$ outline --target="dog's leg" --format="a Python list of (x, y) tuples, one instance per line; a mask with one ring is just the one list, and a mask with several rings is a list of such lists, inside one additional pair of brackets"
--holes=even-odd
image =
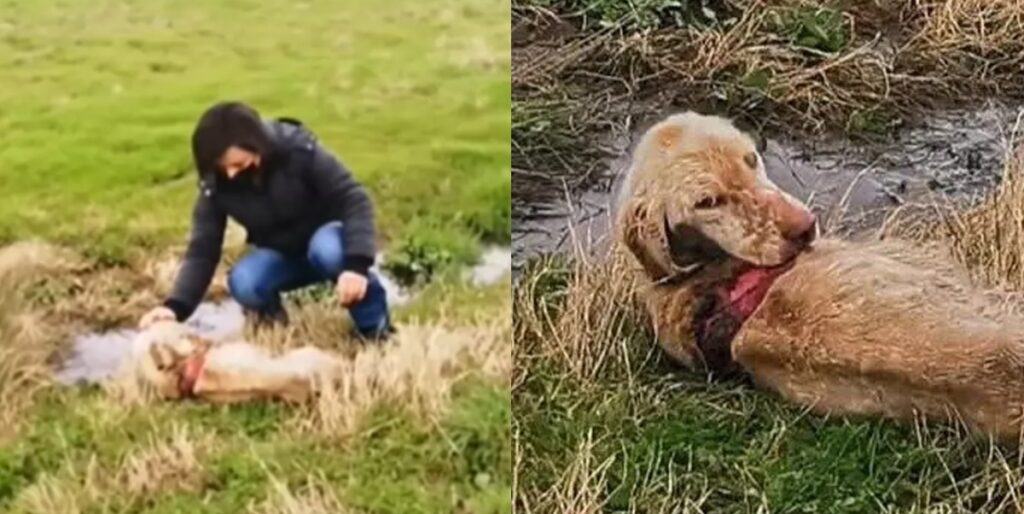
[(196, 385), (194, 395), (215, 403), (237, 403), (263, 399), (280, 399), (291, 402), (302, 402), (309, 398), (311, 393), (311, 382), (309, 378), (286, 372), (235, 368), (233, 369), (205, 369)]

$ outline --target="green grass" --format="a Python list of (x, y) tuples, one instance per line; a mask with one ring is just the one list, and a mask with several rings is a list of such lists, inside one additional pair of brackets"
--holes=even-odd
[[(471, 512), (487, 513), (508, 512), (511, 492), (510, 391), (490, 384), (469, 382), (463, 388), (437, 426), (428, 426), (384, 405), (374, 410), (348, 439), (339, 442), (290, 432), (284, 423), (296, 414), (282, 407), (255, 405), (219, 408), (197, 405), (164, 405), (132, 410), (122, 415), (112, 415), (103, 395), (52, 391), (33, 414), (28, 432), (15, 443), (0, 449), (0, 511), (26, 512), (24, 492), (43, 475), (57, 476), (58, 484), (94, 512), (242, 512), (249, 506), (267, 500), (272, 480), (297, 489), (312, 475), (320, 477), (351, 508), (361, 512), (450, 512), (459, 505), (473, 505)], [(190, 486), (166, 484), (153, 495), (129, 494), (117, 488), (125, 486), (118, 472), (126, 458), (146, 448), (149, 440), (167, 440), (172, 427), (193, 434), (209, 434), (213, 440), (188, 478)], [(91, 466), (97, 466), (101, 476), (115, 481), (101, 486), (118, 492), (98, 501), (89, 498), (83, 478)]]
[[(483, 242), (509, 243), (511, 228), (509, 3), (480, 0), (432, 1), (223, 0), (185, 3), (160, 0), (45, 1), (0, 0), (0, 131), (0, 243), (39, 238), (75, 249), (95, 264), (121, 264), (133, 255), (154, 256), (185, 243), (196, 182), (188, 143), (193, 125), (205, 107), (223, 98), (248, 101), (267, 116), (292, 116), (305, 121), (371, 191), (384, 248), (410, 266), (430, 264), (434, 275), (417, 302), (394, 313), (398, 321), (459, 323), (509, 317), (510, 282), (477, 289), (460, 281), (458, 266), (472, 261)], [(345, 435), (294, 429), (310, 413), (276, 404), (222, 408), (191, 402), (128, 407), (96, 389), (44, 388), (14, 434), (0, 441), (0, 512), (175, 513), (285, 512), (268, 508), (285, 493), (300, 496), (315, 488), (356, 512), (507, 512), (511, 510), (511, 403), (508, 385), (470, 370), (436, 418), (418, 415), (399, 401), (381, 400)], [(35, 290), (25, 300), (43, 315), (77, 292)], [(168, 454), (182, 432), (195, 460)], [(139, 491), (131, 476), (154, 475), (154, 490)]]
[(310, 0), (305, 2), (224, 0), (182, 6), (179, 2), (114, 0), (96, 2), (9, 0), (0, 2), (0, 84), (0, 128), (6, 136), (0, 151), (0, 235), (5, 241), (41, 236), (114, 260), (140, 245), (159, 248), (185, 241), (189, 208), (195, 194), (195, 173), (190, 163), (189, 137), (200, 112), (210, 104), (225, 98), (246, 100), (267, 116), (289, 115), (304, 120), (373, 193), (381, 232), (389, 239), (402, 237), (412, 220), (432, 220), (471, 235), (504, 242), (510, 237), (510, 107), (509, 4), (472, 0), (452, 2)]
[[(667, 362), (653, 343), (653, 338), (612, 268), (601, 265), (576, 267), (549, 261), (530, 267), (518, 286), (535, 288), (520, 291), (515, 304), (517, 349), (513, 399), (517, 491), (515, 502), (523, 511), (546, 512), (830, 513), (927, 512), (1011, 513), (1022, 508), (1017, 494), (1024, 483), (1019, 451), (993, 446), (983, 439), (967, 437), (956, 426), (939, 423), (918, 426), (873, 418), (826, 418), (809, 413), (743, 381), (710, 380), (698, 372), (683, 370)], [(551, 324), (538, 323), (550, 315)], [(589, 276), (577, 282), (580, 272)]]
[[(21, 427), (13, 438), (0, 442), (0, 512), (41, 514), (63, 512), (73, 503), (85, 512), (208, 513), (262, 512), (254, 509), (274, 502), (280, 487), (295, 494), (313, 482), (353, 512), (380, 513), (404, 512), (415, 513), (453, 512), (494, 513), (511, 512), (512, 465), (511, 432), (512, 405), (509, 385), (470, 368), (451, 370), (463, 377), (455, 381), (450, 400), (435, 418), (410, 411), (411, 398), (383, 399), (370, 406), (351, 431), (300, 430), (296, 428), (314, 415), (309, 409), (274, 403), (259, 403), (237, 406), (217, 406), (196, 402), (165, 402), (134, 406), (120, 402), (97, 387), (78, 388), (48, 387), (36, 395), (34, 407), (22, 414)], [(449, 274), (428, 285), (414, 303), (395, 312), (398, 323), (465, 323), (482, 318), (509, 318), (510, 281), (477, 289)], [(133, 463), (149, 455), (152, 491), (140, 491), (132, 486)], [(153, 453), (154, 445), (174, 448), (177, 434), (184, 433), (195, 462), (176, 472), (185, 460), (179, 454)]]

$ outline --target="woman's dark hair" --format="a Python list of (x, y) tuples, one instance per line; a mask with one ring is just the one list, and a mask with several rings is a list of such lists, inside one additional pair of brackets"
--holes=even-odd
[(258, 113), (252, 108), (241, 102), (232, 101), (218, 103), (207, 109), (200, 118), (192, 137), (192, 148), (195, 165), (201, 174), (211, 173), (219, 168), (218, 161), (230, 146), (237, 146), (265, 157), (272, 149), (272, 142)]

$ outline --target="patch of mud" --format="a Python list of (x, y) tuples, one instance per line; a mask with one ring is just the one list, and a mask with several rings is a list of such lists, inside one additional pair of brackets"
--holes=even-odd
[[(773, 181), (786, 191), (809, 204), (822, 220), (823, 227), (851, 230), (876, 226), (897, 206), (910, 202), (925, 202), (933, 200), (971, 201), (990, 191), (999, 183), (1009, 133), (1020, 109), (991, 102), (977, 111), (953, 110), (933, 113), (912, 126), (899, 131), (889, 142), (870, 143), (833, 139), (819, 141), (768, 139), (762, 153), (768, 174)], [(569, 251), (574, 243), (586, 249), (600, 248), (607, 242), (615, 201), (628, 168), (632, 146), (654, 120), (632, 132), (627, 141), (615, 141), (612, 146), (620, 150), (617, 156), (606, 164), (605, 178), (596, 186), (558, 203), (537, 202), (515, 207), (513, 229), (513, 269), (518, 270), (530, 258), (545, 254)]]
[[(133, 341), (139, 333), (137, 329), (119, 329), (105, 332), (81, 334), (73, 339), (71, 354), (56, 373), (56, 380), (61, 384), (97, 383), (115, 374), (131, 353)], [(241, 306), (229, 300), (221, 303), (203, 302), (185, 324), (197, 334), (216, 341), (242, 337), (245, 319)], [(510, 248), (490, 247), (485, 250), (479, 263), (466, 271), (465, 279), (475, 286), (481, 287), (497, 282), (511, 271), (512, 252)], [(387, 293), (389, 305), (393, 307), (405, 305), (415, 298), (415, 294), (399, 286), (391, 277), (374, 267)]]

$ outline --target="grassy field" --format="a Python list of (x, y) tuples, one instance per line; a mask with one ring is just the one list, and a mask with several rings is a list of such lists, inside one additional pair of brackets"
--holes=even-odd
[[(738, 513), (1012, 513), (1024, 511), (1024, 453), (967, 436), (961, 426), (938, 423), (901, 424), (878, 419), (826, 418), (805, 412), (740, 380), (721, 381), (671, 365), (657, 349), (646, 318), (635, 297), (634, 264), (621, 248), (606, 257), (576, 255), (532, 261), (514, 288), (513, 453), (516, 509), (523, 512)], [(1019, 3), (965, 0), (854, 2), (700, 2), (593, 0), (522, 0), (513, 4), (513, 171), (517, 201), (542, 201), (561, 184), (585, 186), (607, 164), (608, 154), (594, 143), (617, 127), (672, 110), (693, 108), (727, 115), (779, 136), (888, 137), (903, 124), (937, 106), (967, 105), (988, 95), (1001, 99), (1021, 98), (1020, 47), (1024, 16)], [(1024, 187), (1020, 133), (1008, 152), (1001, 188), (984, 203), (965, 212), (946, 206), (922, 219), (908, 213), (894, 219), (888, 235), (944, 243), (981, 283), (1024, 291), (1021, 218)]]
[(196, 191), (188, 143), (193, 125), (204, 108), (224, 97), (249, 101), (267, 116), (289, 115), (304, 120), (371, 190), (377, 202), (382, 232), (390, 239), (401, 239), (409, 228), (442, 230), (453, 240), (466, 233), (506, 242), (509, 236), (509, 78), (508, 5), (468, 0), (422, 4), (418, 2), (324, 1), (287, 2), (219, 1), (183, 8), (179, 2), (118, 0), (83, 3), (71, 1), (4, 1), (0, 6), (0, 126), (6, 140), (0, 151), (0, 185), (5, 196), (0, 208), (0, 241), (39, 236), (116, 259), (132, 248), (161, 246), (182, 240), (189, 220), (184, 214)]
[[(482, 242), (507, 243), (510, 236), (509, 83), (509, 5), (479, 0), (424, 2), (218, 0), (209, 2), (106, 0), (97, 2), (0, 0), (0, 131), (0, 244), (41, 238), (51, 246), (12, 245), (0, 252), (0, 512), (41, 513), (159, 512), (262, 513), (393, 512), (508, 512), (511, 492), (510, 281), (479, 289), (463, 285), (450, 264), (472, 260)], [(157, 301), (186, 236), (195, 183), (188, 143), (194, 121), (206, 106), (225, 97), (249, 101), (265, 114), (300, 117), (353, 171), (374, 196), (382, 242), (389, 254), (437, 261), (443, 266), (415, 303), (397, 312), (403, 335), (386, 350), (363, 352), (347, 393), (298, 410), (276, 405), (227, 408), (141, 401), (108, 388), (70, 389), (53, 385), (47, 362), (75, 330), (128, 323)], [(331, 304), (313, 302), (295, 310), (296, 323), (267, 344), (309, 342), (338, 348), (347, 315)]]

